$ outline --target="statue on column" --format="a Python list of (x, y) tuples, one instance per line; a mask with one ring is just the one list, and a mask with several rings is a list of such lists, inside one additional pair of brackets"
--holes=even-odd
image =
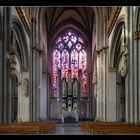
[(126, 44), (125, 35), (125, 27), (123, 27), (121, 37), (121, 45), (120, 50), (121, 56), (118, 67), (118, 74), (119, 72), (122, 77), (126, 77), (127, 73), (127, 60), (126, 56), (128, 55), (128, 52)]
[(126, 77), (127, 73), (127, 67), (126, 58), (124, 54), (122, 54), (122, 56), (119, 62), (118, 70), (118, 74), (119, 72), (122, 77)]

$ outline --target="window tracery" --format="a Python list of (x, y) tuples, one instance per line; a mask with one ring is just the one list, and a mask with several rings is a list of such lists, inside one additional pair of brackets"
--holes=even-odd
[(61, 78), (66, 78), (68, 81), (68, 70), (71, 69), (71, 78), (72, 80), (75, 76), (78, 80), (78, 71), (81, 70), (82, 72), (82, 94), (84, 97), (87, 93), (87, 53), (85, 47), (84, 41), (82, 37), (77, 34), (79, 33), (77, 33), (72, 30), (66, 30), (64, 33), (59, 36), (58, 37), (55, 42), (53, 52), (53, 67), (52, 65), (53, 71), (53, 79), (52, 83), (53, 87), (53, 96), (55, 97), (57, 93), (57, 86), (58, 70), (61, 70)]

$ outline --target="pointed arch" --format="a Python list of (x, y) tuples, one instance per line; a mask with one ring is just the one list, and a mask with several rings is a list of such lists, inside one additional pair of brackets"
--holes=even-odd
[(135, 28), (135, 31), (139, 31), (140, 29), (140, 8), (138, 7), (136, 7), (136, 13), (135, 11), (136, 18), (135, 22), (136, 22), (135, 26), (136, 24)]
[(109, 57), (109, 66), (114, 68), (115, 67), (117, 66), (117, 60), (119, 56), (115, 56), (118, 54), (119, 54), (119, 48), (117, 48), (121, 45), (119, 45), (120, 41), (120, 37), (123, 25), (124, 27), (125, 25), (125, 20), (124, 15), (123, 15), (119, 17), (117, 23), (116, 21), (116, 25), (114, 30), (112, 39), (110, 48)]
[(20, 21), (17, 17), (13, 15), (12, 17), (12, 21), (13, 31), (14, 29), (16, 33), (18, 46), (17, 46), (18, 48), (17, 49), (19, 50), (19, 54), (18, 54), (20, 58), (21, 63), (21, 67), (25, 68), (25, 69), (29, 68), (29, 48), (27, 42), (26, 35), (25, 37), (25, 32)]

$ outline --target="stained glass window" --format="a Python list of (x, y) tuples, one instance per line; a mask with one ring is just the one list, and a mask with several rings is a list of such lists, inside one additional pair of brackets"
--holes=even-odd
[(69, 66), (69, 54), (67, 50), (65, 48), (62, 52), (61, 57), (62, 61), (61, 59), (61, 67), (62, 65), (61, 72), (62, 70), (61, 74), (62, 72), (62, 77), (63, 77), (67, 78)]
[(58, 69), (60, 69), (60, 51), (59, 50), (55, 50), (53, 53), (53, 87), (52, 85), (53, 89), (53, 95), (55, 96), (57, 93), (57, 81)]
[(68, 29), (62, 34), (58, 36), (54, 44), (53, 53), (53, 67), (52, 65), (53, 71), (53, 82), (52, 80), (53, 88), (53, 96), (55, 97), (57, 93), (57, 83), (58, 73), (58, 69), (61, 70), (61, 78), (66, 78), (68, 81), (68, 70), (71, 69), (71, 78), (72, 80), (75, 76), (78, 80), (78, 71), (81, 70), (82, 72), (82, 95), (85, 96), (87, 95), (87, 53), (85, 47), (84, 41), (82, 37), (76, 32), (70, 29)]

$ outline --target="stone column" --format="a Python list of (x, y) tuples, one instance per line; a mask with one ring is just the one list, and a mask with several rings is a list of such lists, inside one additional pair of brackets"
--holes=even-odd
[[(2, 92), (2, 83), (3, 83), (3, 79), (2, 79), (3, 72), (2, 69), (0, 69), (0, 76), (1, 78), (0, 78), (0, 123), (2, 123), (2, 106), (3, 106), (3, 100), (2, 100), (3, 99), (3, 95), (2, 94), (3, 92)], [(0, 68), (2, 68), (2, 52), (3, 52), (2, 47), (3, 44), (2, 44), (2, 37), (3, 37), (3, 33), (0, 28)], [(0, 25), (1, 27), (2, 25)], [(1, 23), (0, 23), (1, 24)]]
[(140, 87), (139, 89), (140, 81), (140, 53), (139, 55), (140, 51), (139, 47), (140, 43), (140, 31), (135, 31), (133, 34), (134, 48), (133, 46), (134, 52), (134, 123), (140, 123)]
[(99, 66), (100, 66), (99, 80), (100, 92), (100, 120), (103, 120), (103, 98), (104, 94), (103, 96), (104, 92), (103, 94), (103, 87), (104, 89), (103, 85), (104, 83), (102, 82), (104, 82), (103, 80), (104, 74), (103, 75), (104, 65), (103, 60), (104, 62), (103, 57), (103, 49), (101, 49), (100, 52)]
[[(97, 106), (96, 104), (97, 104), (97, 71), (96, 68), (97, 67), (96, 64), (94, 65), (93, 78), (92, 78), (92, 86), (91, 86), (91, 90), (93, 90), (92, 95), (91, 95), (93, 100), (93, 102), (92, 102), (93, 118), (96, 118), (97, 114), (96, 111), (97, 111), (96, 105)], [(96, 62), (95, 62), (96, 63)]]
[(31, 117), (29, 118), (33, 121), (35, 121), (39, 119), (39, 95), (40, 97), (39, 93), (40, 89), (39, 90), (40, 82), (40, 66), (39, 49), (38, 40), (37, 36), (38, 37), (36, 33), (37, 32), (36, 29), (36, 18), (32, 18), (32, 34), (31, 43), (32, 49), (31, 60), (32, 64), (31, 71), (31, 84), (32, 88), (31, 90), (30, 107), (30, 111), (31, 109), (30, 115)]
[(35, 96), (36, 100), (35, 98), (36, 106), (36, 120), (38, 121), (40, 118), (40, 97), (41, 93), (40, 95), (41, 91), (42, 77), (42, 59), (43, 51), (39, 49), (36, 49), (36, 66), (35, 64), (36, 68), (36, 96), (35, 94), (36, 98)]
[(30, 52), (30, 87), (29, 102), (29, 112), (30, 116), (29, 114), (30, 120), (31, 121), (33, 121), (34, 115), (33, 111), (34, 113), (34, 107), (33, 102), (34, 102), (33, 98), (34, 88), (33, 89), (34, 82), (33, 84), (34, 78), (34, 71), (35, 71), (33, 67), (34, 67), (33, 64), (34, 63), (33, 60), (34, 62), (35, 48), (34, 50), (35, 44), (35, 20), (36, 22), (35, 18), (32, 17), (31, 20), (31, 30), (32, 34), (30, 44), (31, 48), (30, 49), (31, 54)]
[(34, 48), (36, 47), (32, 48), (32, 95), (31, 99), (32, 97), (32, 102), (31, 106), (32, 110), (32, 120), (35, 121), (36, 119), (36, 114), (35, 116), (36, 112), (36, 48)]
[(103, 60), (102, 65), (102, 75), (103, 73), (102, 78), (103, 76), (102, 80), (103, 78), (102, 83), (103, 81), (102, 87), (103, 93), (102, 91), (103, 96), (102, 94), (102, 100), (103, 104), (102, 105), (103, 109), (102, 116), (103, 114), (103, 119), (102, 117), (103, 121), (106, 121), (106, 111), (107, 113), (106, 105), (107, 101), (106, 100), (106, 93), (107, 95), (106, 88), (107, 86), (106, 81), (107, 83), (106, 76), (106, 68), (107, 62), (106, 58), (107, 50), (108, 47), (103, 47), (103, 52), (102, 53), (103, 57), (102, 62)]
[(50, 118), (51, 106), (51, 91), (50, 87), (51, 79), (51, 74), (49, 73), (47, 73), (47, 118), (49, 119)]
[(89, 117), (92, 118), (93, 118), (93, 107), (92, 109), (93, 105), (93, 99), (94, 98), (93, 95), (94, 97), (93, 92), (92, 88), (93, 90), (92, 83), (92, 79), (93, 75), (91, 72), (89, 75), (89, 85), (88, 90), (89, 98), (88, 96), (89, 100), (89, 108), (90, 106), (89, 113)]
[(22, 66), (21, 70), (22, 76), (21, 80), (21, 84), (19, 86), (21, 87), (18, 87), (20, 95), (18, 93), (19, 97), (18, 99), (19, 101), (19, 105), (20, 103), (19, 109), (18, 107), (20, 117), (19, 120), (25, 122), (25, 121), (29, 121), (29, 116), (30, 112), (29, 107), (29, 97), (30, 93), (29, 88), (30, 90), (29, 81), (29, 70), (27, 68), (23, 68)]
[(8, 55), (10, 44), (10, 43), (11, 27), (10, 29), (11, 22), (10, 24), (11, 20), (10, 21), (11, 14), (10, 16), (11, 12), (11, 7), (3, 7), (3, 32), (4, 30), (3, 39), (3, 53), (2, 51), (3, 57), (2, 55), (3, 59), (3, 64), (2, 69), (3, 73), (2, 77), (3, 81), (3, 93), (2, 91), (3, 95), (3, 114), (2, 119), (3, 117), (3, 123), (8, 123), (9, 121), (9, 117), (12, 117), (10, 116), (9, 115), (9, 90), (10, 92), (9, 85), (9, 80), (10, 82), (9, 77), (9, 58), (7, 57)]
[(110, 52), (106, 51), (107, 55), (106, 53), (106, 63), (107, 61), (106, 66), (106, 121), (109, 121), (109, 74), (108, 67), (109, 57), (109, 53)]
[(138, 120), (138, 88), (140, 85), (138, 85), (138, 58), (139, 60), (138, 55), (138, 50), (139, 46), (137, 46), (137, 42), (135, 41), (134, 40), (132, 36), (134, 29), (134, 21), (136, 20), (134, 14), (135, 16), (133, 7), (131, 7), (132, 9), (131, 8), (132, 12), (131, 10), (132, 14), (131, 12), (132, 16), (132, 22), (131, 24), (132, 28), (130, 28), (131, 36), (131, 38), (130, 38), (132, 41), (133, 45), (129, 47), (132, 47), (133, 51), (133, 60), (132, 64), (133, 70), (133, 93), (132, 91), (133, 97), (133, 108), (134, 106), (133, 110), (134, 108), (133, 113), (133, 123), (137, 124)]
[[(127, 123), (131, 122), (130, 121), (130, 81), (131, 83), (130, 78), (131, 73), (130, 70), (130, 66), (131, 68), (130, 63), (130, 56), (128, 56), (127, 61), (129, 71), (127, 77), (126, 75), (125, 90), (125, 103), (126, 109), (125, 107), (126, 111), (124, 112), (126, 112), (125, 116), (127, 116), (125, 118)], [(130, 41), (129, 34), (129, 28), (130, 30), (129, 24), (130, 20), (129, 22), (130, 18), (130, 16), (129, 9), (131, 7), (126, 7), (126, 16), (125, 20), (126, 18), (125, 24), (126, 22), (125, 26), (126, 24), (126, 34), (127, 32), (126, 37), (126, 44), (128, 45), (128, 49), (130, 52), (130, 48), (129, 41)]]
[(100, 120), (102, 119), (100, 118), (101, 112), (101, 81), (100, 80), (101, 70), (100, 65), (101, 67), (100, 61), (101, 57), (100, 59), (101, 55), (100, 57), (100, 50), (98, 50), (96, 51), (97, 55), (96, 54), (97, 58), (97, 119)]
[(109, 67), (109, 120), (107, 121), (117, 121), (117, 103), (116, 88), (116, 72), (117, 70), (115, 68)]
[(139, 88), (140, 82), (140, 47), (139, 49), (140, 45), (140, 30), (138, 34), (139, 38), (138, 36), (136, 43), (137, 41), (138, 53), (138, 66), (137, 64), (138, 68), (138, 123), (140, 123), (140, 86)]
[(126, 113), (127, 117), (127, 121), (128, 119), (130, 123), (133, 123), (134, 121), (134, 79), (133, 81), (134, 75), (134, 66), (133, 68), (134, 60), (134, 45), (132, 39), (132, 35), (131, 37), (132, 33), (133, 25), (132, 23), (133, 21), (132, 17), (134, 16), (132, 10), (133, 12), (132, 7), (128, 7), (128, 12), (127, 16), (128, 14), (127, 18), (128, 22), (126, 27), (127, 27), (128, 36), (128, 40), (127, 41), (129, 53), (128, 62), (128, 66), (129, 72), (127, 80), (128, 80), (128, 87), (127, 85), (128, 90), (127, 93), (128, 91), (128, 96), (129, 100), (128, 101), (130, 102), (127, 102), (127, 115)]
[[(2, 68), (3, 64), (2, 66), (2, 58), (3, 60), (2, 55), (3, 47), (2, 49), (3, 45), (3, 41), (2, 43), (3, 39), (3, 33), (2, 29), (3, 31), (2, 26), (2, 21), (3, 23), (2, 18), (2, 11), (0, 10), (1, 11), (0, 24), (0, 69), (1, 67), (0, 72), (0, 78), (1, 76), (0, 81), (0, 123), (2, 123), (2, 113), (3, 99), (2, 101), (3, 97), (2, 92), (3, 94), (2, 89), (2, 85), (3, 81), (2, 77), (3, 73)], [(4, 7), (0, 8), (3, 9), (3, 8)]]

